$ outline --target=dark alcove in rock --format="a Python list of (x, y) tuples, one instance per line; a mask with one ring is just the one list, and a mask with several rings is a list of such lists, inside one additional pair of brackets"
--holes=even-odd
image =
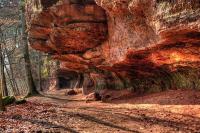
[(58, 77), (58, 88), (60, 89), (71, 88), (71, 86), (70, 79), (64, 78), (66, 77)]

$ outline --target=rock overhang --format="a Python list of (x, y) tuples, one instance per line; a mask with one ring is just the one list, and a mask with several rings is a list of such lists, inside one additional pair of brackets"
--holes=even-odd
[(42, 51), (52, 54), (54, 59), (60, 60), (63, 68), (68, 68), (68, 69), (83, 73), (98, 73), (104, 71), (108, 71), (112, 73), (117, 73), (118, 76), (126, 78), (141, 78), (156, 75), (162, 71), (169, 73), (178, 70), (179, 68), (198, 69), (200, 60), (199, 51), (200, 53), (200, 4), (198, 0), (192, 0), (189, 2), (183, 0), (175, 1), (168, 1), (164, 0), (160, 1), (152, 0), (120, 0), (116, 1), (112, 0), (96, 0), (97, 6), (92, 0), (88, 1), (78, 1), (60, 0), (57, 4), (45, 9), (41, 12), (31, 19), (31, 26), (29, 32), (31, 46), (36, 49)]

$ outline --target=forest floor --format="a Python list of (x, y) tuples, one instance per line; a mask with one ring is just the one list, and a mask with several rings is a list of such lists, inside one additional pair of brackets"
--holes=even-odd
[(182, 133), (200, 133), (200, 91), (186, 90), (172, 90), (170, 91), (136, 97), (129, 99), (115, 100), (108, 103), (94, 102), (86, 103), (83, 96), (79, 95), (71, 97), (63, 96), (63, 93), (54, 93), (43, 96), (32, 97), (28, 99), (27, 103), (19, 105), (11, 105), (7, 107), (7, 112), (0, 112), (0, 133), (16, 133), (21, 132), (34, 133), (69, 133), (116, 133), (150, 133), (148, 132), (157, 133), (171, 133), (175, 132)]

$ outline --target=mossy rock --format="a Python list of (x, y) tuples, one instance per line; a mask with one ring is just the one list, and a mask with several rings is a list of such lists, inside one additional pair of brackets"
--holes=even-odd
[(173, 72), (161, 70), (159, 74), (158, 72), (155, 76), (150, 77), (146, 77), (138, 78), (132, 80), (132, 89), (136, 91), (135, 92), (140, 94), (149, 93), (155, 93), (171, 89), (191, 89), (200, 90), (200, 71), (199, 69), (185, 68), (181, 68), (176, 71)]
[(8, 105), (13, 104), (16, 100), (14, 96), (5, 96), (7, 97), (3, 97), (3, 103), (4, 105)]
[(26, 102), (25, 98), (19, 99), (17, 99), (13, 96), (5, 96), (7, 97), (3, 97), (3, 103), (5, 106), (8, 105), (15, 103), (16, 104), (22, 104), (26, 103)]

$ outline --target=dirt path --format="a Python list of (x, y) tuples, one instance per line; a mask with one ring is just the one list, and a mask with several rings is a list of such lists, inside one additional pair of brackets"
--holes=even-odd
[(82, 96), (71, 97), (67, 97), (57, 94), (57, 96), (51, 95), (44, 97), (35, 97), (29, 98), (27, 103), (22, 105), (12, 105), (7, 108), (7, 112), (0, 113), (0, 133), (9, 132), (9, 133), (22, 131), (27, 132), (39, 132), (66, 133), (70, 132), (75, 133), (136, 133), (171, 133), (175, 132), (186, 133), (200, 133), (200, 92), (196, 91), (171, 91), (139, 97), (131, 99), (120, 100), (109, 103), (94, 102), (88, 103), (84, 101)]

